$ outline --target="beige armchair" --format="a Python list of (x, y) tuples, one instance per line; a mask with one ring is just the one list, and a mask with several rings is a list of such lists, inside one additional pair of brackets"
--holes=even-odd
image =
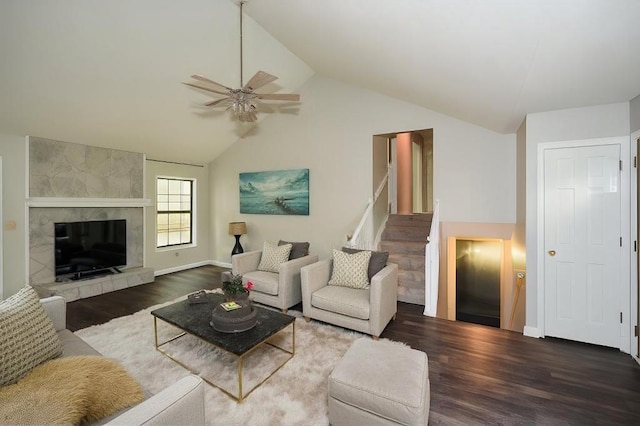
[(301, 280), (303, 315), (307, 321), (313, 319), (369, 334), (377, 340), (384, 329), (391, 319), (395, 319), (397, 308), (397, 288), (398, 268), (396, 264), (389, 263), (371, 278), (369, 289), (357, 289), (328, 284), (332, 274), (333, 259), (327, 259), (305, 267), (301, 271)]
[(301, 302), (301, 282), (300, 271), (302, 267), (318, 261), (317, 255), (308, 255), (287, 261), (279, 265), (277, 273), (258, 270), (262, 254), (261, 250), (232, 255), (232, 274), (241, 275), (245, 285), (250, 280), (253, 284), (253, 288), (250, 293), (250, 300), (280, 309), (286, 313), (289, 308)]

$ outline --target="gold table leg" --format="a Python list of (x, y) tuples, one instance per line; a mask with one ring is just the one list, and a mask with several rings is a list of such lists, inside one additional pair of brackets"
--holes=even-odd
[[(263, 341), (259, 342), (250, 349), (241, 355), (234, 354), (208, 341), (198, 337), (201, 340), (207, 343), (235, 356), (238, 361), (238, 394), (236, 395), (219, 385), (200, 375), (185, 364), (174, 357), (161, 347), (189, 333), (185, 331), (161, 343), (158, 342), (157, 317), (154, 316), (154, 337), (156, 350), (175, 362), (193, 374), (197, 375), (204, 381), (210, 385), (220, 390), (239, 403), (242, 403), (247, 396), (270, 378), (286, 364), (295, 354), (295, 321), (291, 322), (292, 328), (292, 332), (291, 351), (267, 341), (275, 336), (271, 336)], [(263, 343), (269, 345), (290, 355), (274, 370), (265, 378), (248, 391), (246, 394), (243, 394), (242, 377), (243, 363), (243, 358), (252, 352)], [(279, 331), (276, 335), (286, 329), (286, 327)]]

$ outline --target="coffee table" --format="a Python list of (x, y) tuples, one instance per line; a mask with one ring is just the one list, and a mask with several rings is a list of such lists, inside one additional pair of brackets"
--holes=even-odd
[[(238, 402), (242, 402), (249, 394), (272, 376), (295, 355), (295, 317), (275, 311), (256, 306), (257, 314), (257, 325), (249, 330), (237, 333), (225, 333), (217, 331), (210, 325), (213, 309), (218, 304), (224, 302), (223, 295), (208, 293), (208, 303), (192, 304), (185, 300), (155, 310), (151, 312), (154, 318), (155, 345), (156, 349), (194, 374), (199, 374), (163, 349), (163, 346), (187, 334), (195, 336), (204, 341), (235, 356), (237, 360), (238, 384), (238, 393), (235, 394), (210, 380), (204, 377), (200, 376), (205, 382), (219, 389)], [(249, 354), (262, 344), (267, 344), (290, 355), (265, 378), (246, 392), (243, 391), (242, 382), (243, 358)], [(158, 342), (158, 331), (157, 322), (158, 318), (182, 330), (181, 333), (161, 343)], [(276, 345), (268, 341), (272, 337), (289, 326), (292, 326), (291, 341), (291, 350)]]

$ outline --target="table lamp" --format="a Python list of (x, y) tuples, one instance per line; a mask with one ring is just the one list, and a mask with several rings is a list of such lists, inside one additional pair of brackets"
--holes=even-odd
[(247, 234), (246, 222), (230, 222), (229, 225), (229, 229), (228, 233), (235, 236), (236, 241), (232, 251), (232, 256), (236, 254), (243, 253), (244, 251), (240, 243), (240, 239), (241, 235)]

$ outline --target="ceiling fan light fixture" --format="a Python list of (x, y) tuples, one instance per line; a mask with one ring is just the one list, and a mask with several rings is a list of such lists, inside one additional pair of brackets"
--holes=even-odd
[(242, 122), (255, 122), (257, 119), (257, 107), (259, 100), (299, 102), (300, 98), (298, 94), (287, 93), (283, 94), (277, 93), (265, 94), (254, 91), (276, 80), (277, 77), (263, 71), (258, 71), (247, 83), (243, 85), (243, 33), (242, 28), (243, 6), (246, 0), (239, 0), (240, 22), (240, 89), (235, 89), (216, 82), (196, 73), (190, 77), (196, 81), (196, 83), (182, 83), (196, 89), (224, 97), (207, 102), (203, 106), (212, 107), (226, 104), (227, 109), (231, 109), (237, 119)]
[(256, 113), (257, 103), (257, 96), (255, 93), (241, 89), (236, 89), (229, 92), (228, 106), (239, 120), (245, 122), (251, 122), (256, 121), (257, 117)]

